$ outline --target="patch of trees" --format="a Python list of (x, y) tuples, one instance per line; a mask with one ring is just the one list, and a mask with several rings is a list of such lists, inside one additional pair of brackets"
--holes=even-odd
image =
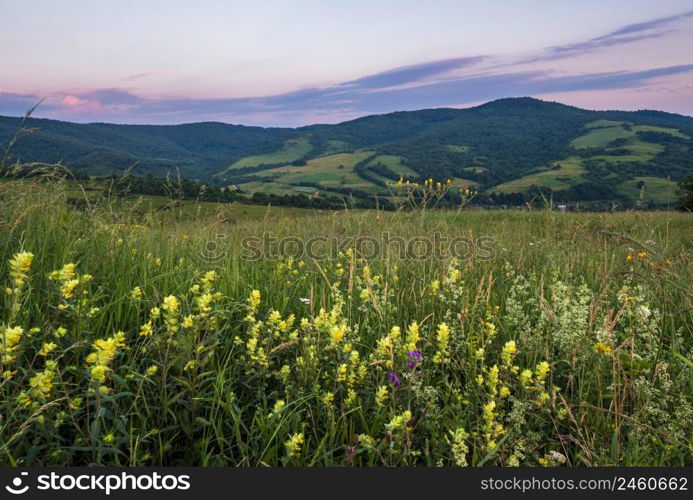
[(405, 175), (401, 175), (391, 169), (391, 168), (379, 161), (377, 163), (373, 164), (368, 167), (371, 171), (381, 176), (394, 181), (398, 181), (401, 177), (404, 181), (408, 180), (411, 182), (418, 182), (421, 178), (417, 176)]
[(372, 172), (369, 169), (368, 163), (372, 161), (377, 155), (372, 155), (354, 165), (353, 170), (357, 175), (366, 180), (378, 186), (383, 188), (387, 188), (387, 183), (380, 178)]
[(693, 174), (689, 174), (680, 181), (678, 185), (678, 195), (679, 197), (677, 207), (681, 210), (689, 211), (693, 211)]

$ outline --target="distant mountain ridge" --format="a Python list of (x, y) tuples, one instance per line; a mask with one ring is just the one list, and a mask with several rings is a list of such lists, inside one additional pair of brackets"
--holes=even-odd
[[(488, 195), (502, 197), (544, 190), (566, 200), (633, 198), (649, 192), (652, 201), (664, 201), (664, 196), (670, 197), (673, 183), (693, 170), (693, 117), (651, 110), (634, 111), (593, 111), (527, 97), (500, 99), (467, 109), (443, 108), (372, 115), (333, 125), (313, 125), (297, 128), (267, 128), (209, 122), (174, 125), (119, 125), (100, 123), (83, 124), (30, 118), (25, 125), (33, 131), (21, 134), (12, 151), (12, 159), (27, 162), (61, 162), (69, 168), (90, 174), (119, 173), (136, 163), (135, 173), (159, 176), (178, 171), (184, 178), (219, 184), (234, 184), (244, 192), (353, 194), (362, 197), (384, 193), (401, 176), (415, 182), (424, 178), (453, 179), (455, 186), (474, 185)], [(20, 126), (21, 118), (0, 116), (0, 143), (6, 144)]]

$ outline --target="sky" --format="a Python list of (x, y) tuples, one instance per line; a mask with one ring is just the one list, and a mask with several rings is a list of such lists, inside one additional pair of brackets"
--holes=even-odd
[(376, 113), (439, 107), (468, 107), (502, 97), (531, 96), (591, 109), (655, 109), (693, 116), (693, 0), (587, 0), (573, 1), (537, 0), (349, 0), (218, 0), (0, 0), (0, 115), (18, 116), (44, 98), (32, 116), (80, 122), (167, 124), (208, 121), (267, 126), (298, 126), (316, 123), (334, 123)]

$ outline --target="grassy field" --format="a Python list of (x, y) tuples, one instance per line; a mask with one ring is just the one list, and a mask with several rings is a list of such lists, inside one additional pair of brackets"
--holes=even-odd
[(393, 155), (379, 155), (372, 160), (368, 165), (374, 165), (378, 163), (382, 163), (394, 172), (402, 176), (409, 176), (416, 179), (419, 175), (412, 169), (402, 163), (403, 159), (402, 157)]
[(626, 195), (637, 199), (640, 193), (639, 183), (643, 182), (645, 186), (644, 196), (646, 200), (651, 200), (660, 203), (668, 203), (675, 206), (677, 198), (677, 184), (671, 180), (655, 177), (635, 177), (634, 179), (624, 182), (617, 188)]
[(579, 157), (570, 157), (556, 163), (561, 167), (557, 169), (548, 170), (525, 176), (521, 178), (498, 185), (493, 190), (500, 192), (525, 192), (533, 185), (550, 188), (553, 190), (559, 191), (570, 187), (570, 182), (579, 183), (585, 170)]
[[(268, 192), (282, 193), (291, 191), (296, 192), (296, 184), (300, 182), (310, 182), (320, 184), (326, 188), (335, 187), (349, 187), (361, 189), (369, 192), (376, 190), (376, 186), (362, 178), (352, 170), (355, 165), (373, 154), (368, 151), (361, 151), (353, 153), (342, 153), (320, 157), (308, 161), (307, 165), (301, 166), (288, 165), (263, 171), (257, 174), (270, 178), (272, 182), (252, 184), (261, 184), (258, 189)], [(244, 189), (248, 188), (246, 183), (239, 186)]]
[(586, 125), (588, 132), (572, 141), (570, 145), (577, 149), (595, 147), (605, 147), (612, 141), (616, 139), (627, 138), (637, 138), (636, 132), (643, 131), (665, 133), (684, 138), (688, 137), (675, 129), (670, 128), (640, 125), (631, 125), (628, 130), (622, 126), (625, 122), (617, 122), (605, 120), (599, 120)]
[(189, 202), (167, 210), (135, 200), (101, 200), (78, 210), (68, 203), (68, 193), (60, 184), (0, 183), (0, 279), (4, 291), (0, 316), (0, 465), (336, 465), (548, 465), (693, 465), (692, 316), (691, 214), (660, 212), (582, 214), (536, 211), (312, 211)]
[(293, 161), (302, 158), (312, 150), (312, 146), (308, 138), (300, 138), (286, 141), (282, 150), (264, 155), (249, 156), (241, 159), (234, 163), (227, 169), (215, 175), (220, 176), (226, 173), (230, 172), (234, 169), (245, 167), (251, 167), (265, 164), (267, 165)]
[[(623, 123), (609, 120), (597, 120), (587, 124), (585, 128), (587, 132), (571, 142), (571, 146), (577, 149), (592, 148), (605, 148), (609, 150), (609, 143), (616, 139), (626, 139), (625, 144), (610, 149), (627, 149), (629, 154), (609, 155), (611, 154), (593, 155), (587, 159), (609, 163), (632, 162), (645, 162), (651, 160), (665, 149), (663, 145), (643, 141), (635, 134), (639, 131), (648, 131), (672, 134), (678, 137), (686, 137), (676, 129), (641, 125), (633, 125), (628, 129), (622, 127)], [(584, 181), (583, 175), (586, 171), (581, 157), (569, 157), (560, 161), (556, 162), (561, 168), (532, 173), (496, 186), (491, 191), (507, 193), (528, 191), (531, 186), (545, 187), (557, 191), (566, 189), (573, 185)], [(676, 199), (671, 194), (671, 189), (662, 187), (668, 180), (661, 178), (649, 177), (652, 187), (651, 199), (657, 202)], [(641, 178), (626, 182), (619, 187), (619, 191), (628, 196), (637, 197), (637, 192), (633, 188)]]

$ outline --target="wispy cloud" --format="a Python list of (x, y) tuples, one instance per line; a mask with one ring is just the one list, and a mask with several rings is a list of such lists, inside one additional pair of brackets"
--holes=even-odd
[(660, 18), (644, 22), (632, 24), (623, 27), (600, 37), (595, 40), (612, 38), (620, 36), (649, 30), (661, 27), (668, 24), (685, 19), (693, 17), (693, 10), (674, 15)]
[(152, 70), (149, 71), (138, 73), (127, 75), (120, 80), (128, 82), (140, 80), (148, 77), (171, 73), (167, 70)]
[(588, 40), (548, 47), (538, 55), (532, 56), (521, 61), (525, 63), (544, 61), (566, 58), (579, 54), (583, 54), (596, 51), (610, 47), (629, 44), (646, 40), (660, 38), (672, 32), (674, 30), (662, 28), (673, 23), (693, 17), (693, 10), (679, 14), (660, 18), (645, 22), (628, 25), (603, 35)]
[(337, 88), (358, 89), (368, 89), (393, 87), (420, 82), (432, 77), (437, 77), (458, 69), (475, 65), (487, 59), (487, 56), (475, 56), (471, 57), (455, 58), (428, 62), (396, 68), (386, 71), (367, 76), (340, 84)]

